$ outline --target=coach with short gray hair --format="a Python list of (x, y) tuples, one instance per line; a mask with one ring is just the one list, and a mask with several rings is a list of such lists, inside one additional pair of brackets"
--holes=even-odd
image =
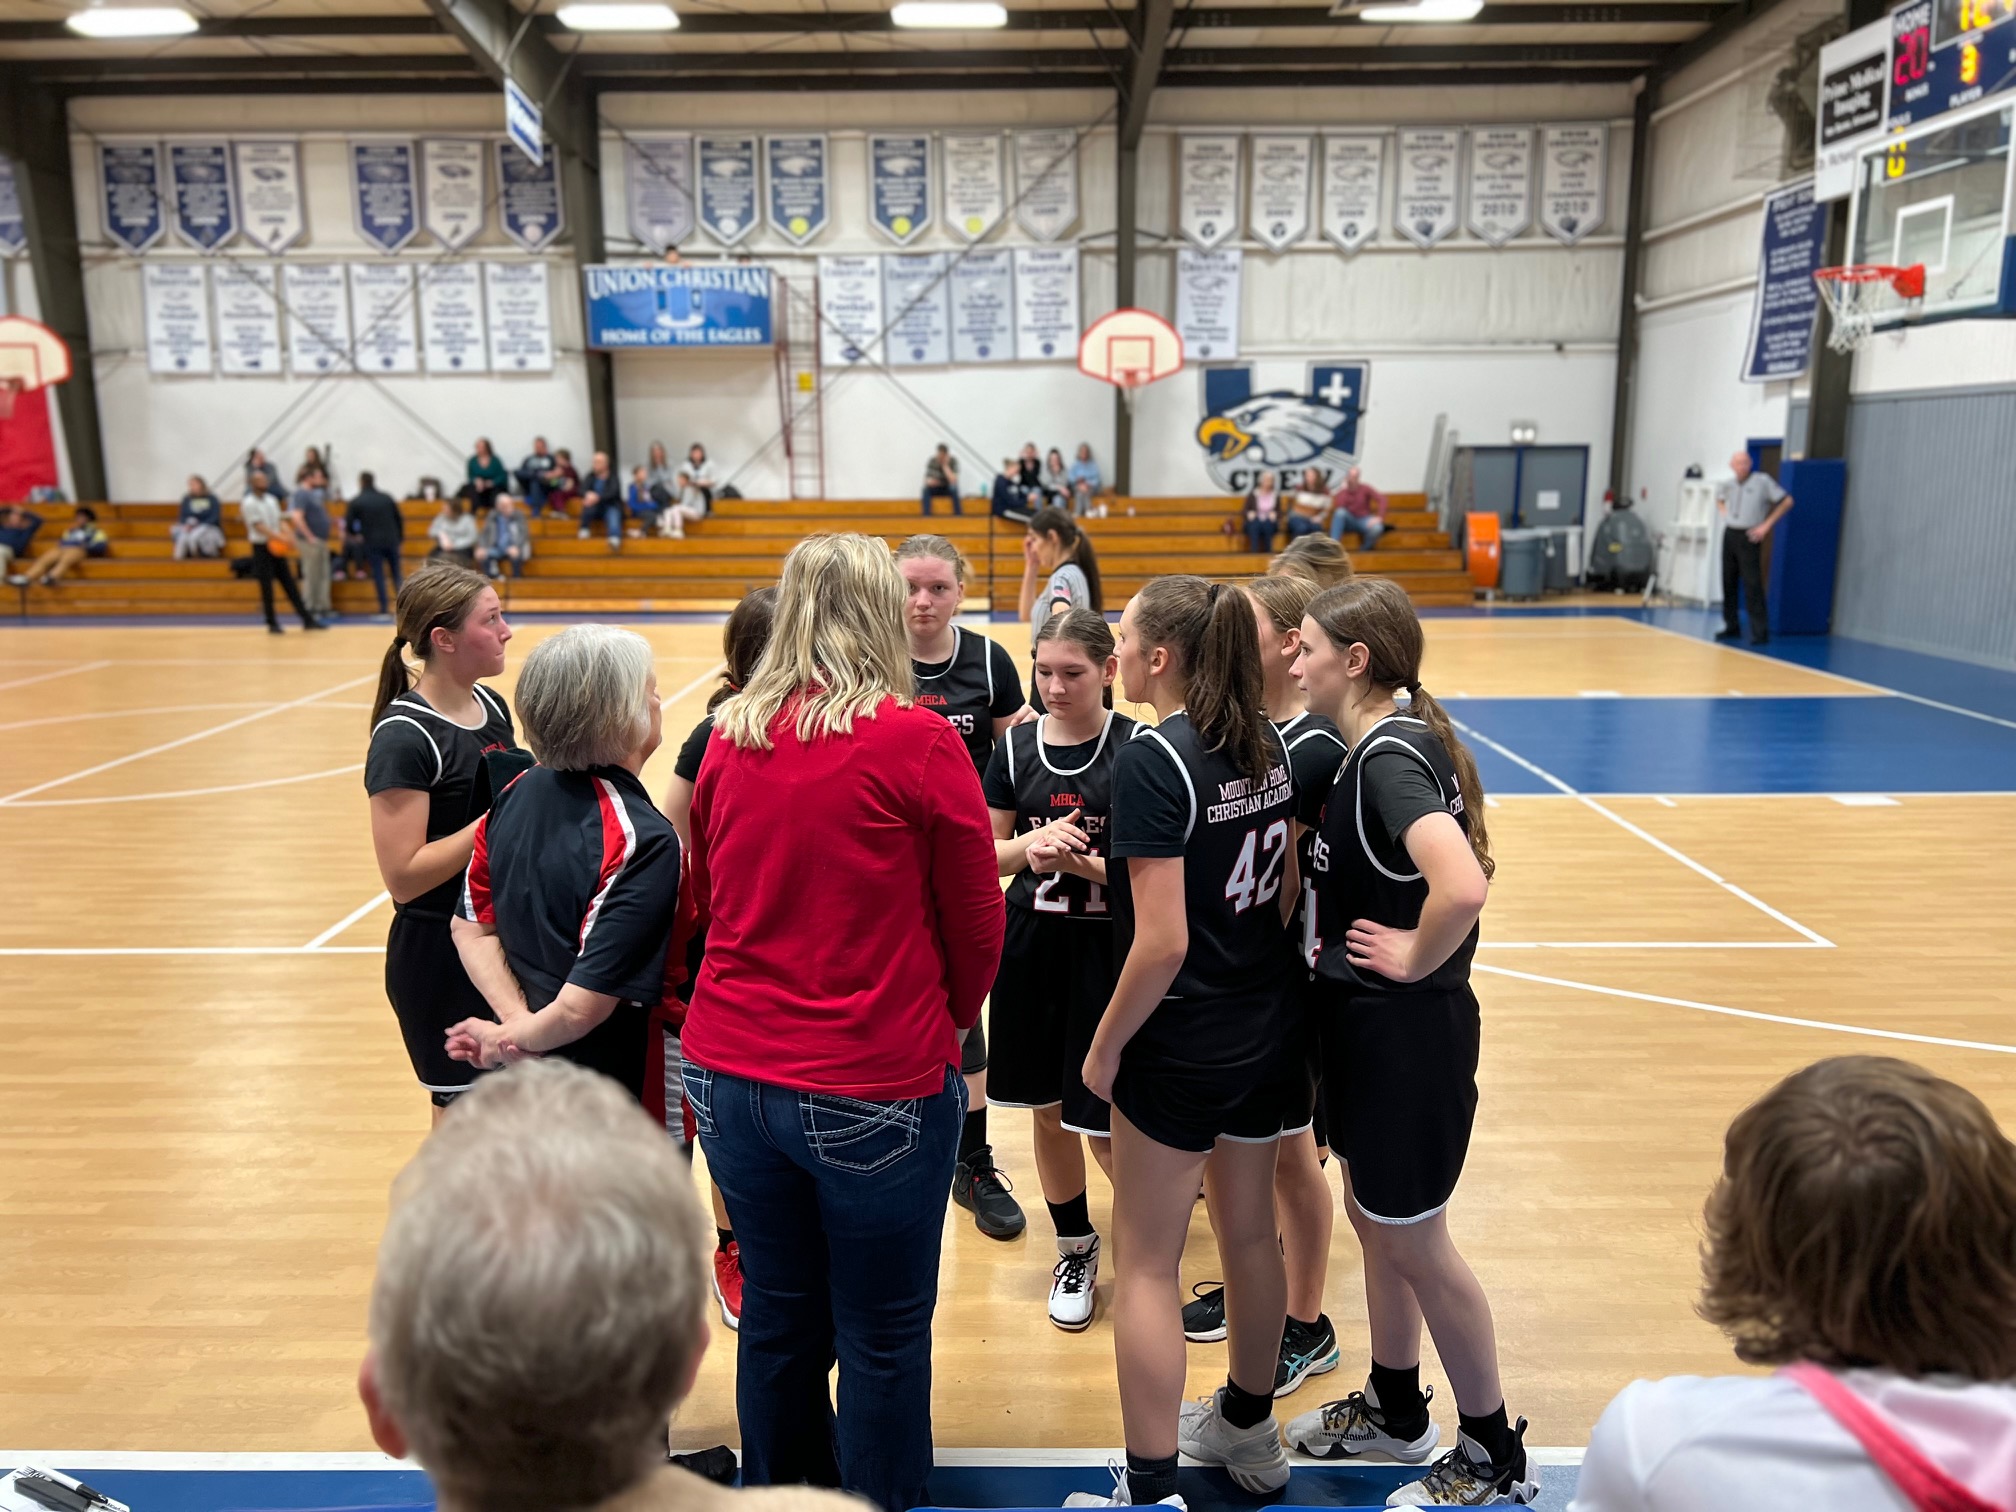
[(1718, 486), (1718, 510), (1723, 514), (1725, 526), (1722, 549), (1725, 629), (1715, 637), (1720, 642), (1733, 642), (1743, 637), (1739, 614), (1739, 597), (1748, 610), (1750, 645), (1763, 645), (1769, 641), (1769, 624), (1764, 565), (1764, 544), (1780, 519), (1793, 507), (1794, 501), (1769, 474), (1754, 472), (1748, 452), (1737, 452), (1731, 459), (1733, 479)]

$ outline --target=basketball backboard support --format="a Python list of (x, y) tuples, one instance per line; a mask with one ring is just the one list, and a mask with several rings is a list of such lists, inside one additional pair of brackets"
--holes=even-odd
[(1183, 343), (1178, 332), (1166, 320), (1148, 311), (1124, 307), (1095, 320), (1083, 333), (1079, 347), (1079, 368), (1087, 375), (1112, 384), (1131, 395), (1134, 389), (1180, 372), (1184, 361)]
[(2004, 97), (1937, 117), (1863, 148), (1857, 157), (1847, 258), (1851, 263), (1925, 267), (1925, 291), (1921, 310), (1913, 317), (1901, 302), (1878, 313), (1877, 327), (1892, 327), (1909, 318), (1924, 320), (2016, 316), (2016, 242), (2011, 238), (2012, 139), (2016, 139), (2016, 102)]

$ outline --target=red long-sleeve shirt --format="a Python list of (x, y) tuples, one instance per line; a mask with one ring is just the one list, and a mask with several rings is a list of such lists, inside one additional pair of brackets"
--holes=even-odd
[(789, 711), (772, 727), (772, 750), (740, 749), (716, 732), (700, 769), (691, 810), (693, 899), (708, 929), (705, 955), (682, 1037), (683, 1053), (705, 1068), (779, 1086), (883, 1102), (938, 1093), (958, 1056), (958, 1032), (976, 1021), (997, 969), (1005, 923), (990, 821), (974, 766), (957, 732), (939, 714), (890, 700), (848, 736), (799, 741)]

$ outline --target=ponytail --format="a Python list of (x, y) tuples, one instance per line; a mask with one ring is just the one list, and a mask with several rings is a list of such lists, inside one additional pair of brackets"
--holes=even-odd
[(1090, 609), (1104, 613), (1103, 587), (1096, 551), (1089, 536), (1067, 511), (1053, 504), (1034, 512), (1026, 528), (1037, 535), (1055, 534), (1060, 540), (1069, 560), (1077, 566), (1086, 580)]
[(1466, 816), (1468, 840), (1487, 881), (1495, 874), (1495, 861), (1490, 853), (1481, 780), (1473, 755), (1458, 737), (1444, 708), (1417, 681), (1410, 689), (1409, 713), (1426, 724), (1448, 752), (1455, 770)]
[(1184, 709), (1208, 749), (1224, 751), (1243, 775), (1262, 783), (1283, 756), (1262, 711), (1264, 686), (1257, 631), (1250, 601), (1238, 590), (1194, 576), (1178, 575), (1152, 579), (1134, 599), (1136, 622), (1143, 643), (1162, 646), (1172, 652), (1184, 690)]
[(452, 562), (430, 560), (409, 576), (400, 589), (395, 606), (395, 636), (382, 661), (377, 693), (372, 705), (371, 724), (374, 729), (391, 703), (411, 690), (411, 675), (403, 651), (409, 646), (422, 665), (431, 657), (435, 629), (460, 630), (484, 592), (493, 586), (483, 574)]
[(404, 635), (395, 635), (381, 663), (377, 692), (371, 709), (370, 722), (374, 729), (383, 717), (386, 709), (393, 701), (410, 691), (411, 677), (403, 653), (406, 642)]

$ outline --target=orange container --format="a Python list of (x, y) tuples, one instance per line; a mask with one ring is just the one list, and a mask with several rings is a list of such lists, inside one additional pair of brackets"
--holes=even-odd
[(1499, 584), (1502, 565), (1501, 519), (1494, 513), (1471, 513), (1466, 516), (1467, 567), (1474, 584), (1479, 589), (1493, 589)]

